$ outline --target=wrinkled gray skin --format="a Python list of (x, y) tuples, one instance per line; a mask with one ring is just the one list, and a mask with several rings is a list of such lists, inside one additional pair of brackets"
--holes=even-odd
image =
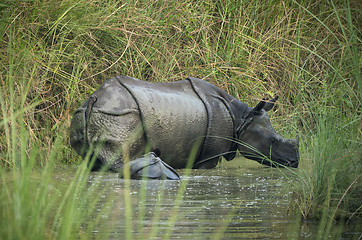
[(220, 89), (201, 79), (191, 78), (176, 82), (168, 83), (153, 83), (142, 81), (128, 77), (119, 76), (104, 82), (102, 86), (89, 97), (81, 107), (76, 110), (71, 124), (70, 133), (71, 146), (84, 157), (90, 149), (98, 153), (94, 170), (106, 165), (113, 171), (119, 171), (123, 164), (122, 156), (126, 156), (131, 160), (138, 158), (146, 152), (154, 151), (166, 163), (174, 168), (185, 168), (190, 155), (194, 156), (193, 168), (214, 168), (222, 156), (229, 161), (234, 158), (237, 150), (247, 158), (252, 159), (269, 166), (277, 166), (298, 167), (299, 158), (298, 147), (298, 139), (284, 139), (272, 128), (267, 112), (272, 108), (277, 97), (269, 101), (261, 101), (255, 108), (249, 107)]
[[(160, 159), (154, 152), (150, 152), (137, 159), (130, 161), (123, 165), (123, 168), (128, 168), (130, 172), (130, 179), (140, 179), (144, 178), (151, 179), (163, 179), (176, 180), (180, 180), (178, 173), (171, 167)], [(124, 178), (124, 170), (120, 168), (120, 173), (119, 177)]]

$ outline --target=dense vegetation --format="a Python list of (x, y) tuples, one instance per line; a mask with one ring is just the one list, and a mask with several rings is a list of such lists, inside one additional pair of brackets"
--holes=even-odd
[[(190, 76), (204, 79), (218, 86), (246, 103), (253, 105), (260, 99), (278, 94), (280, 98), (278, 107), (272, 116), (275, 127), (284, 137), (292, 137), (298, 133), (301, 138), (301, 170), (297, 172), (297, 182), (292, 188), (294, 195), (294, 208), (306, 219), (318, 219), (328, 216), (348, 219), (361, 216), (361, 85), (359, 52), (361, 47), (360, 10), (361, 4), (359, 0), (311, 1), (276, 0), (262, 1), (258, 0), (244, 1), (227, 0), (189, 1), (99, 1), (93, 0), (5, 1), (1, 0), (0, 5), (0, 161), (2, 176), (9, 176), (6, 169), (14, 170), (14, 187), (20, 195), (29, 183), (27, 179), (19, 177), (17, 169), (36, 168), (41, 167), (45, 175), (50, 161), (54, 165), (66, 163), (79, 165), (80, 159), (70, 147), (67, 132), (73, 110), (105, 80), (117, 75), (126, 75), (149, 81), (174, 81)], [(18, 215), (11, 215), (22, 201), (44, 196), (45, 192), (26, 191), (27, 196), (18, 196), (20, 203), (13, 206), (9, 188), (1, 192), (1, 218), (12, 219), (15, 225)], [(3, 211), (5, 204), (14, 211)], [(78, 188), (68, 194), (80, 194)], [(8, 180), (3, 177), (1, 185), (6, 185)], [(45, 223), (46, 215), (38, 218)], [(0, 223), (0, 232), (6, 229)], [(49, 230), (48, 237), (54, 237)], [(67, 225), (62, 232), (67, 233)]]

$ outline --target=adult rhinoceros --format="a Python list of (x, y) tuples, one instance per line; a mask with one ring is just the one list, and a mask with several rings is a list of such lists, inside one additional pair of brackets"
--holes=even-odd
[(298, 149), (298, 139), (284, 139), (272, 128), (267, 112), (272, 108), (277, 97), (269, 101), (262, 101), (253, 108), (248, 106), (211, 84), (201, 79), (192, 78), (170, 83), (151, 83), (124, 76), (118, 76), (104, 82), (98, 90), (93, 93), (75, 113), (71, 124), (70, 135), (71, 145), (80, 155), (85, 156), (89, 148), (92, 144), (99, 147), (96, 160), (95, 169), (106, 164), (112, 171), (118, 171), (123, 166), (122, 149), (127, 149), (127, 155), (132, 160), (140, 156), (145, 152), (152, 151), (172, 168), (185, 168), (192, 150), (195, 156), (192, 168), (214, 168), (222, 156), (229, 161), (234, 158), (237, 150), (247, 158), (255, 160), (265, 165), (278, 166), (298, 167), (299, 158)]

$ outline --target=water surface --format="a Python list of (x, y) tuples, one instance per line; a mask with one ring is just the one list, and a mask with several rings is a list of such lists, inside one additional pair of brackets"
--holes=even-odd
[[(93, 172), (88, 182), (98, 184), (104, 191), (97, 206), (97, 211), (101, 211), (112, 196), (112, 203), (109, 207), (111, 213), (104, 216), (103, 224), (96, 227), (93, 231), (95, 235), (106, 232), (109, 239), (123, 239), (128, 235), (135, 239), (161, 239), (168, 235), (172, 239), (292, 239), (297, 231), (301, 231), (299, 237), (294, 239), (312, 239), (316, 233), (316, 223), (307, 223), (297, 224), (296, 217), (288, 215), (289, 202), (292, 194), (288, 192), (288, 185), (294, 180), (290, 172), (262, 166), (254, 162), (240, 159), (235, 161), (242, 161), (242, 166), (237, 162), (232, 165), (224, 165), (220, 168), (208, 170), (192, 170), (189, 176), (185, 170), (178, 170), (183, 181), (161, 180), (129, 180), (119, 179), (116, 173), (106, 173), (101, 176)], [(348, 239), (357, 235), (347, 235), (343, 239)]]

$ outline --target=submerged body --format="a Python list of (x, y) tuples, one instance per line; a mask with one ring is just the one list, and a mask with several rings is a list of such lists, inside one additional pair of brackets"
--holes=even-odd
[(70, 133), (72, 147), (81, 155), (85, 156), (91, 145), (99, 146), (95, 168), (107, 164), (112, 171), (118, 171), (123, 165), (123, 156), (126, 152), (130, 160), (136, 159), (146, 152), (154, 151), (165, 162), (173, 168), (185, 168), (191, 154), (193, 158), (192, 168), (214, 168), (222, 156), (229, 160), (235, 157), (237, 149), (246, 157), (267, 165), (279, 165), (297, 167), (299, 159), (297, 139), (289, 140), (282, 138), (272, 127), (266, 112), (272, 108), (276, 98), (268, 102), (262, 101), (254, 108), (249, 107), (220, 89), (200, 79), (190, 78), (181, 81), (170, 83), (151, 83), (127, 77), (116, 77), (105, 82), (75, 113), (72, 121)]

